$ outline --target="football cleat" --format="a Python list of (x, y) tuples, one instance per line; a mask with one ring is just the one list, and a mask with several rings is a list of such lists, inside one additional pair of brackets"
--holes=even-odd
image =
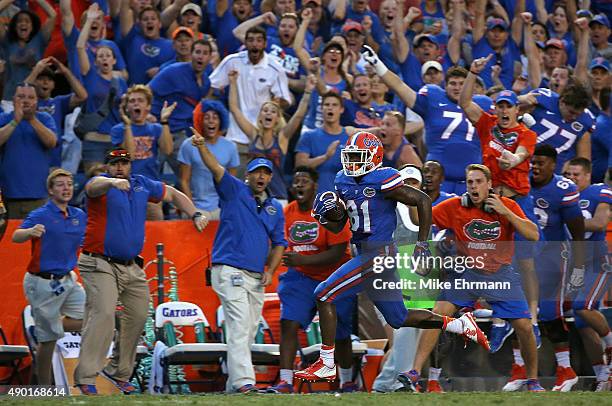
[(420, 375), (416, 370), (411, 370), (409, 371), (400, 373), (397, 378), (404, 386), (408, 390), (417, 393), (421, 393), (421, 387), (419, 383)]
[(489, 333), (490, 341), (490, 353), (496, 353), (502, 348), (505, 341), (514, 331), (512, 327), (509, 322), (504, 322), (504, 326), (497, 326), (493, 325)]
[(518, 366), (520, 365), (512, 363), (512, 370), (510, 379), (502, 389), (502, 391), (509, 392), (517, 391), (521, 389), (521, 388), (527, 381), (526, 373), (526, 369), (524, 365)]
[(556, 383), (552, 390), (562, 392), (567, 392), (571, 390), (574, 385), (578, 382), (578, 378), (575, 373), (571, 367), (565, 367), (557, 366), (556, 374), (557, 378)]
[(486, 336), (483, 332), (478, 326), (472, 314), (468, 312), (463, 315), (459, 318), (463, 324), (463, 334), (462, 334), (466, 341), (466, 346), (468, 340), (478, 343), (480, 345), (488, 351), (490, 351), (490, 346), (488, 340)]
[(440, 384), (438, 380), (429, 380), (427, 384), (427, 392), (432, 393), (445, 393)]
[(323, 361), (320, 357), (316, 362), (311, 365), (303, 370), (299, 371), (294, 374), (294, 378), (298, 379), (312, 382), (323, 381), (334, 381), (336, 378), (336, 365), (331, 368), (327, 367)]

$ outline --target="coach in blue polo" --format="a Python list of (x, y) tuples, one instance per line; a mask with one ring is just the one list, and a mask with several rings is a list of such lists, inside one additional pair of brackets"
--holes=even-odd
[(219, 227), (214, 241), (212, 260), (213, 265), (211, 275), (213, 287), (220, 299), (224, 310), (228, 346), (227, 357), (228, 376), (226, 391), (246, 393), (258, 391), (255, 385), (255, 375), (251, 359), (251, 345), (254, 341), (261, 314), (264, 298), (264, 288), (271, 283), (273, 275), (279, 265), (287, 243), (284, 237), (284, 219), (282, 205), (268, 194), (266, 189), (272, 178), (272, 162), (264, 158), (255, 158), (248, 163), (245, 183), (231, 175), (219, 163), (207, 147), (203, 137), (193, 129), (192, 144), (197, 147), (203, 162), (212, 173), (219, 198), (219, 204), (221, 211)]

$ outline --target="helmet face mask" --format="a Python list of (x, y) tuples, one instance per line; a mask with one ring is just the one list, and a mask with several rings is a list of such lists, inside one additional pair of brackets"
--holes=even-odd
[(362, 176), (376, 169), (382, 165), (383, 147), (378, 137), (368, 132), (360, 131), (351, 136), (347, 142), (347, 145), (341, 150), (341, 159), (344, 175), (354, 177)]

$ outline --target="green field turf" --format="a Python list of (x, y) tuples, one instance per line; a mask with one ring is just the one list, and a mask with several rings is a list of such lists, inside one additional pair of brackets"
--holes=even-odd
[(180, 396), (176, 395), (162, 396), (139, 395), (123, 396), (110, 396), (88, 397), (81, 396), (66, 398), (27, 400), (9, 399), (5, 397), (0, 398), (0, 404), (31, 404), (60, 405), (115, 405), (119, 406), (142, 405), (233, 405), (245, 405), (272, 406), (276, 405), (307, 406), (325, 405), (344, 406), (374, 405), (381, 406), (431, 405), (476, 406), (511, 404), (523, 406), (534, 405), (555, 405), (559, 406), (594, 405), (599, 405), (603, 406), (612, 404), (612, 393), (575, 392), (563, 393), (495, 393), (491, 392), (483, 393), (464, 393), (428, 394), (397, 393), (389, 394), (370, 394), (366, 393), (350, 394), (276, 395), (221, 395), (217, 394)]

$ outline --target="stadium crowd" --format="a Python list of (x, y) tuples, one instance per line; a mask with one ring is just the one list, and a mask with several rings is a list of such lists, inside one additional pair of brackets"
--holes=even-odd
[[(598, 306), (609, 285), (609, 250), (605, 243), (612, 193), (606, 185), (612, 174), (612, 46), (610, 42), (612, 7), (606, 0), (222, 0), (0, 0), (0, 28), (2, 91), (0, 122), (0, 200), (4, 218), (25, 220), (12, 239), (16, 242), (32, 241), (34, 256), (23, 285), (31, 305), (46, 306), (34, 292), (45, 285), (51, 298), (63, 295), (69, 307), (56, 303), (52, 312), (33, 312), (41, 343), (55, 342), (65, 331), (83, 329), (90, 336), (110, 323), (109, 314), (95, 308), (93, 295), (111, 309), (116, 301), (101, 297), (96, 272), (134, 271), (114, 292), (124, 303), (142, 271), (136, 260), (144, 238), (144, 220), (191, 219), (200, 232), (209, 220), (220, 220), (213, 256), (213, 286), (223, 303), (230, 326), (244, 326), (244, 332), (227, 339), (236, 349), (228, 363), (228, 392), (257, 392), (252, 365), (243, 360), (259, 321), (264, 288), (281, 262), (290, 269), (280, 280), (279, 293), (283, 307), (280, 381), (267, 390), (276, 393), (292, 392), (297, 331), (308, 326), (314, 315), (336, 287), (327, 278), (351, 257), (351, 234), (371, 234), (368, 206), (348, 204), (340, 227), (330, 232), (309, 215), (327, 192), (336, 192), (352, 161), (343, 155), (344, 146), (362, 140), (367, 151), (374, 142), (358, 134), (373, 133), (384, 150), (379, 162), (361, 162), (394, 169), (372, 194), (406, 184), (425, 193), (397, 197), (395, 240), (428, 252), (417, 224), (428, 224), (422, 201), (425, 194), (434, 206), (433, 229), (453, 229), (442, 213), (448, 199), (508, 216), (518, 246), (513, 264), (521, 276), (526, 304), (521, 319), (515, 309), (495, 313), (489, 339), (492, 353), (513, 337), (514, 359), (505, 390), (541, 390), (534, 374), (541, 335), (553, 342), (557, 365), (556, 391), (568, 391), (579, 381), (570, 364), (568, 338), (563, 319), (562, 299), (565, 292), (594, 371), (597, 390), (611, 390), (612, 333)], [(430, 320), (404, 324), (385, 320), (398, 348), (375, 388), (383, 392), (405, 387), (418, 391), (422, 365), (430, 358), (427, 390), (441, 392), (439, 360), (431, 356), (440, 329), (465, 335), (465, 318), (451, 319), (458, 303), (451, 310), (437, 303)], [(139, 314), (122, 349), (128, 355), (100, 371), (103, 354), (90, 354), (76, 375), (82, 393), (95, 393), (94, 377), (99, 371), (126, 393), (136, 390), (128, 381), (144, 314)], [(354, 298), (344, 296), (337, 304), (336, 354), (342, 391), (357, 390), (350, 358), (351, 323), (356, 307)], [(62, 248), (74, 256), (52, 261), (53, 249), (35, 242), (52, 232), (73, 234)], [(53, 230), (40, 224), (59, 213), (80, 227)], [(85, 238), (78, 268), (85, 274), (85, 292), (68, 276), (77, 263), (77, 247)], [(38, 363), (40, 382), (51, 382), (49, 345), (38, 354), (49, 359)], [(322, 343), (321, 365), (336, 374), (333, 346)], [(412, 364), (401, 361), (402, 340), (411, 340)], [(110, 237), (124, 234), (130, 243), (114, 249)], [(420, 339), (408, 338), (414, 325), (429, 329)], [(248, 224), (253, 239), (237, 238)], [(490, 183), (482, 197), (474, 182)], [(123, 199), (128, 190), (149, 193)], [(568, 268), (562, 279), (550, 269)], [(383, 306), (378, 308), (385, 318), (393, 312)], [(566, 248), (572, 252), (569, 262), (561, 253)]]

